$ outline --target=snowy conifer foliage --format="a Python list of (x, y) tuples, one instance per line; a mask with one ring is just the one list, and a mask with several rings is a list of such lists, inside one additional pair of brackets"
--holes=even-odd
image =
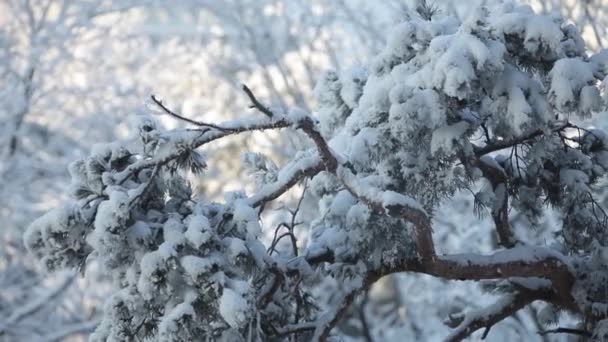
[[(95, 146), (88, 158), (70, 164), (72, 201), (33, 222), (25, 236), (25, 243), (49, 270), (79, 267), (84, 273), (88, 259), (99, 259), (115, 281), (115, 292), (105, 308), (104, 319), (90, 339), (94, 341), (150, 340), (169, 341), (204, 340), (242, 341), (325, 341), (341, 333), (335, 328), (356, 298), (383, 276), (399, 272), (422, 273), (449, 280), (497, 280), (504, 297), (486, 309), (445, 318), (453, 332), (445, 339), (456, 342), (483, 328), (485, 336), (491, 327), (534, 301), (545, 301), (554, 312), (568, 311), (581, 322), (567, 331), (601, 340), (607, 339), (608, 217), (593, 196), (608, 167), (608, 134), (573, 124), (606, 108), (603, 96), (608, 64), (606, 52), (589, 56), (576, 28), (557, 17), (534, 14), (529, 8), (507, 4), (479, 9), (462, 22), (424, 6), (388, 32), (386, 48), (367, 65), (322, 75), (315, 90), (318, 106), (316, 114), (297, 109), (286, 110), (266, 107), (247, 86), (242, 87), (258, 114), (218, 125), (190, 120), (191, 129), (165, 131), (148, 116), (140, 121), (138, 135), (131, 140)], [(260, 154), (248, 154), (242, 159), (258, 182), (255, 193), (227, 193), (221, 204), (193, 194), (184, 174), (205, 172), (206, 160), (200, 148), (213, 141), (244, 132), (285, 128), (303, 133), (312, 143), (281, 167)], [(491, 255), (436, 253), (432, 217), (441, 200), (482, 183), (488, 185), (473, 193), (478, 209), (490, 212), (501, 247)], [(310, 220), (308, 243), (296, 240), (292, 226), (266, 227), (259, 217), (269, 203), (307, 179), (309, 195), (319, 197), (318, 216)], [(550, 245), (523, 240), (509, 223), (508, 212), (513, 208), (526, 215), (534, 230), (534, 222), (549, 205), (561, 214), (562, 229)], [(319, 303), (315, 289), (323, 277), (337, 278), (339, 286), (328, 303)], [(154, 105), (168, 115), (184, 119), (153, 96)], [(264, 239), (264, 232), (278, 229), (271, 244)], [(276, 240), (285, 237), (289, 248), (280, 249)]]

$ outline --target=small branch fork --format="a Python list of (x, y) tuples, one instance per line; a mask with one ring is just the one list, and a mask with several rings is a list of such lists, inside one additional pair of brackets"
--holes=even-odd
[[(305, 133), (315, 144), (318, 150), (322, 160), (327, 170), (332, 173), (336, 171), (338, 165), (337, 161), (331, 152), (325, 140), (315, 126), (313, 120), (309, 117), (305, 117), (297, 123), (297, 128), (302, 129)], [(261, 103), (255, 96), (251, 90), (244, 84), (242, 88), (249, 98), (252, 103), (250, 108), (255, 108), (270, 118), (276, 117), (274, 113), (266, 106)]]
[[(334, 174), (353, 195), (374, 210), (402, 219), (413, 224), (416, 231), (419, 256), (393, 265), (385, 265), (367, 271), (360, 287), (346, 294), (341, 304), (330, 317), (326, 316), (318, 322), (297, 323), (275, 330), (280, 335), (287, 335), (304, 331), (315, 331), (313, 341), (325, 341), (346, 310), (359, 293), (367, 291), (372, 284), (383, 276), (398, 272), (408, 272), (423, 273), (444, 279), (459, 280), (473, 280), (541, 277), (550, 281), (551, 286), (540, 289), (521, 289), (518, 293), (507, 296), (487, 310), (484, 316), (469, 315), (448, 337), (448, 341), (460, 341), (479, 329), (486, 327), (486, 336), (492, 326), (535, 300), (543, 300), (573, 311), (579, 311), (570, 293), (574, 280), (567, 264), (558, 252), (538, 247), (516, 246), (505, 232), (504, 245), (512, 247), (489, 256), (475, 255), (436, 255), (433, 242), (431, 220), (424, 210), (410, 205), (393, 205), (386, 207), (380, 202), (357, 192), (342, 175), (347, 168), (341, 166), (310, 117), (300, 118), (295, 122), (286, 117), (276, 115), (258, 100), (248, 86), (243, 86), (243, 90), (252, 103), (251, 107), (263, 113), (268, 119), (253, 124), (233, 127), (226, 125), (216, 127), (204, 125), (210, 129), (192, 142), (193, 149), (206, 143), (229, 135), (247, 131), (283, 128), (293, 126), (300, 129), (314, 142), (319, 156), (301, 164), (293, 163), (289, 174), (277, 181), (266, 185), (247, 201), (255, 207), (264, 205), (282, 195), (300, 181), (324, 171)], [(287, 277), (300, 275), (300, 265), (290, 266), (289, 262), (285, 268), (271, 268), (274, 279), (259, 300), (258, 305), (264, 308)], [(541, 136), (543, 132), (535, 132), (524, 137), (475, 149), (474, 153), (478, 159), (483, 155)], [(336, 260), (332, 250), (327, 250), (314, 254), (306, 254), (297, 258), (311, 266), (344, 261)], [(145, 160), (139, 162), (124, 170), (125, 176), (139, 170), (172, 160), (175, 156), (169, 155), (160, 160)], [(496, 172), (487, 165), (478, 164), (490, 175)], [(508, 223), (505, 216), (499, 216), (499, 223)], [(568, 124), (554, 129), (564, 129)], [(222, 127), (231, 127), (228, 131)]]

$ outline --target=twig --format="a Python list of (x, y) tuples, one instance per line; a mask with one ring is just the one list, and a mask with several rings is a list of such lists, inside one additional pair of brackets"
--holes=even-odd
[(587, 337), (592, 337), (592, 333), (588, 331), (580, 329), (561, 327), (558, 328), (549, 330), (542, 331), (538, 331), (538, 335), (544, 336), (548, 334), (560, 333), (571, 334), (579, 335)]
[[(520, 144), (532, 139), (542, 136), (546, 131), (539, 129), (526, 134), (519, 137), (497, 141), (492, 142), (492, 143), (482, 147), (474, 147), (475, 155), (479, 157), (486, 154), (497, 151)], [(567, 122), (552, 129), (551, 128), (551, 132), (558, 132), (563, 130), (563, 129), (572, 127), (572, 124)]]
[(242, 89), (246, 94), (252, 103), (251, 108), (255, 108), (270, 118), (274, 117), (274, 113), (267, 107), (260, 102), (258, 100), (250, 89), (244, 84), (242, 84)]
[(171, 110), (162, 103), (162, 101), (156, 98), (155, 95), (151, 95), (152, 101), (158, 106), (167, 114), (173, 117), (197, 126), (208, 127), (222, 131), (232, 131), (231, 129), (212, 124), (202, 122), (187, 118)]

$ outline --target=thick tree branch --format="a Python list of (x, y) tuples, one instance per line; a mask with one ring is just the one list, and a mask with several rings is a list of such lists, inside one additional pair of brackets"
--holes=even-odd
[(504, 279), (516, 277), (526, 278), (535, 277), (549, 280), (559, 302), (559, 305), (573, 310), (577, 310), (570, 292), (575, 279), (570, 271), (568, 266), (561, 255), (549, 249), (538, 247), (519, 246), (486, 256), (474, 254), (462, 254), (438, 256), (434, 259), (408, 259), (394, 266), (387, 266), (370, 273), (370, 277), (378, 279), (383, 276), (398, 272), (412, 272), (428, 274), (442, 279), (463, 280)]
[[(365, 290), (379, 279), (387, 275), (399, 272), (407, 272), (422, 273), (449, 280), (474, 280), (520, 278), (542, 278), (550, 281), (550, 287), (544, 287), (538, 290), (532, 290), (522, 287), (518, 287), (521, 294), (509, 301), (505, 300), (500, 302), (502, 306), (495, 306), (492, 314), (484, 318), (472, 317), (464, 321), (448, 340), (457, 342), (482, 327), (490, 327), (535, 300), (544, 300), (569, 309), (576, 311), (577, 307), (571, 295), (571, 289), (574, 282), (574, 278), (561, 255), (551, 250), (539, 247), (532, 247), (520, 246), (486, 256), (469, 254), (436, 256), (430, 259), (424, 257), (405, 260), (393, 266), (384, 266), (378, 269), (369, 271), (366, 276), (363, 288)], [(335, 263), (334, 254), (328, 250), (312, 255), (306, 255), (305, 260), (312, 266), (324, 263)], [(302, 267), (296, 266), (288, 270), (288, 274), (297, 272)], [(334, 325), (340, 320), (332, 320)]]

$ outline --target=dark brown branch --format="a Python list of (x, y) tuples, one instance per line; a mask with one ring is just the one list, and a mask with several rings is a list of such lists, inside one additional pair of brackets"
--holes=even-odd
[(499, 244), (504, 247), (510, 248), (515, 246), (518, 242), (512, 230), (508, 217), (508, 178), (504, 171), (493, 166), (483, 161), (483, 158), (473, 160), (473, 166), (478, 168), (486, 179), (491, 183), (494, 193), (501, 196), (496, 200), (500, 200), (500, 204), (491, 209), (491, 214), (495, 225), (499, 240)]
[[(432, 259), (418, 258), (405, 260), (396, 266), (385, 266), (379, 269), (368, 272), (364, 283), (369, 286), (384, 276), (399, 272), (409, 272), (422, 273), (449, 280), (468, 280), (505, 279), (515, 277), (528, 278), (532, 277), (545, 278), (551, 282), (551, 288), (535, 293), (534, 300), (539, 299), (547, 301), (574, 311), (578, 310), (570, 293), (574, 280), (567, 265), (562, 262), (561, 258), (550, 251), (541, 248), (521, 247), (499, 252), (489, 256), (473, 255), (455, 255), (437, 256)], [(334, 263), (334, 257), (330, 250), (306, 257), (306, 261), (313, 266), (322, 263)], [(527, 294), (533, 292), (521, 287), (521, 292)], [(501, 320), (500, 316), (496, 316), (497, 322)], [(297, 272), (296, 268), (290, 272)], [(520, 304), (513, 307), (520, 308)]]
[[(504, 279), (517, 277), (528, 278), (544, 278), (551, 282), (551, 286), (534, 291), (520, 286), (519, 293), (512, 301), (506, 302), (497, 310), (492, 315), (465, 320), (451, 336), (449, 341), (457, 341), (461, 340), (480, 328), (486, 327), (486, 335), (491, 326), (511, 315), (528, 304), (535, 300), (543, 300), (576, 312), (578, 309), (571, 295), (571, 290), (574, 279), (568, 267), (562, 260), (560, 255), (548, 249), (527, 247), (516, 247), (487, 256), (477, 255), (455, 255), (435, 256), (431, 258), (419, 258), (409, 259), (393, 266), (386, 266), (367, 272), (362, 290), (366, 290), (379, 279), (387, 275), (399, 272), (409, 272), (422, 273), (449, 280), (469, 280)], [(306, 255), (304, 260), (312, 266), (324, 263), (334, 263), (335, 259), (332, 250), (325, 250), (313, 255)], [(336, 325), (344, 311), (344, 306), (351, 305), (346, 296), (338, 314), (322, 326), (327, 330), (324, 336)], [(298, 265), (287, 269), (287, 275), (292, 276), (298, 273)]]
[(246, 94), (252, 103), (251, 108), (255, 108), (270, 118), (274, 117), (274, 113), (267, 107), (260, 102), (258, 100), (250, 89), (244, 84), (243, 83), (242, 88), (242, 89)]
[(541, 331), (538, 332), (539, 335), (544, 336), (548, 334), (554, 334), (558, 333), (571, 334), (583, 336), (590, 338), (593, 334), (590, 332), (585, 330), (572, 328), (560, 327), (558, 328), (549, 330)]
[(293, 252), (294, 256), (298, 256), (297, 240), (294, 233), (295, 227), (302, 223), (297, 223), (296, 220), (297, 216), (300, 211), (305, 195), (307, 191), (308, 187), (307, 181), (305, 181), (303, 187), (302, 193), (295, 208), (291, 214), (292, 215), (290, 224), (291, 240)]
[(431, 221), (427, 214), (418, 209), (405, 206), (393, 206), (393, 208), (389, 208), (389, 213), (394, 211), (396, 215), (405, 219), (413, 224), (416, 230), (416, 236), (417, 246), (421, 257), (427, 260), (433, 260), (435, 257), (435, 252), (434, 243), (432, 237), (432, 228)]
[(475, 156), (482, 156), (489, 153), (497, 151), (517, 145), (538, 137), (544, 134), (544, 131), (539, 129), (532, 132), (523, 136), (505, 140), (495, 141), (485, 146), (475, 148)]
[(287, 180), (277, 181), (271, 184), (266, 185), (263, 189), (270, 189), (255, 195), (249, 198), (249, 203), (252, 207), (256, 207), (262, 205), (279, 197), (290, 189), (300, 181), (307, 177), (312, 177), (325, 169), (321, 161), (317, 163), (296, 171), (289, 177), (282, 177)]
[(298, 123), (298, 128), (302, 129), (305, 133), (315, 144), (320, 155), (322, 161), (325, 166), (327, 171), (334, 173), (337, 169), (338, 163), (335, 157), (330, 150), (325, 140), (320, 133), (316, 128), (314, 123), (310, 117), (306, 117)]
[[(395, 266), (385, 266), (377, 270), (368, 272), (362, 289), (366, 289), (382, 277), (396, 272), (411, 272), (422, 273), (435, 276), (442, 279), (465, 280), (504, 279), (514, 277), (538, 277), (545, 278), (551, 281), (552, 288), (532, 291), (521, 288), (522, 297), (514, 297), (512, 302), (507, 303), (493, 314), (482, 318), (465, 320), (466, 328), (459, 328), (448, 341), (459, 341), (468, 336), (473, 332), (484, 327), (489, 327), (509, 316), (531, 302), (538, 299), (548, 301), (570, 309), (577, 309), (570, 293), (574, 280), (567, 267), (558, 256), (551, 254), (548, 250), (525, 247), (519, 247), (511, 250), (499, 252), (491, 256), (465, 255), (437, 256), (431, 259), (419, 258), (406, 260)], [(316, 337), (328, 336), (329, 332), (339, 320), (345, 309), (353, 299), (347, 296), (334, 316), (322, 326), (323, 331), (318, 331)], [(333, 255), (326, 253), (313, 257), (306, 258), (308, 262), (333, 262)], [(353, 292), (352, 297), (357, 294)]]
[(425, 259), (430, 260), (435, 259), (435, 254), (434, 243), (432, 237), (432, 228), (431, 221), (427, 214), (420, 209), (404, 205), (392, 205), (386, 209), (382, 203), (379, 203), (365, 196), (360, 194), (348, 183), (346, 179), (341, 179), (342, 183), (349, 192), (354, 196), (370, 207), (375, 212), (401, 218), (413, 224), (416, 230), (416, 236), (417, 246), (420, 256)]
[[(524, 143), (544, 135), (547, 131), (540, 129), (538, 129), (521, 136), (510, 139), (501, 140), (492, 142), (482, 147), (474, 146), (474, 152), (477, 157), (479, 157), (489, 153), (497, 151)], [(573, 127), (573, 125), (567, 122), (563, 124), (558, 126), (551, 129), (551, 132), (558, 132), (563, 130), (567, 128)]]
[(275, 265), (270, 267), (270, 272), (274, 275), (274, 279), (269, 288), (262, 291), (262, 294), (258, 300), (257, 306), (259, 309), (263, 309), (271, 302), (273, 297), (276, 292), (284, 282), (285, 278), (283, 274), (279, 268)]
[(577, 308), (570, 292), (575, 279), (570, 272), (569, 267), (558, 257), (541, 248), (523, 247), (517, 247), (512, 249), (501, 251), (489, 256), (477, 255), (455, 255), (437, 256), (434, 260), (422, 259), (414, 259), (406, 260), (397, 265), (370, 272), (370, 277), (378, 279), (383, 276), (398, 272), (412, 272), (428, 274), (443, 279), (462, 280), (504, 279), (514, 277), (530, 278), (531, 277), (544, 278), (550, 281), (557, 300), (559, 301), (558, 305), (576, 311)]
[(202, 122), (187, 118), (171, 110), (162, 103), (162, 101), (156, 98), (155, 95), (151, 95), (152, 101), (158, 106), (167, 114), (175, 118), (189, 123), (197, 126), (213, 128), (222, 131), (230, 131), (230, 129), (224, 128), (220, 126), (212, 124)]

